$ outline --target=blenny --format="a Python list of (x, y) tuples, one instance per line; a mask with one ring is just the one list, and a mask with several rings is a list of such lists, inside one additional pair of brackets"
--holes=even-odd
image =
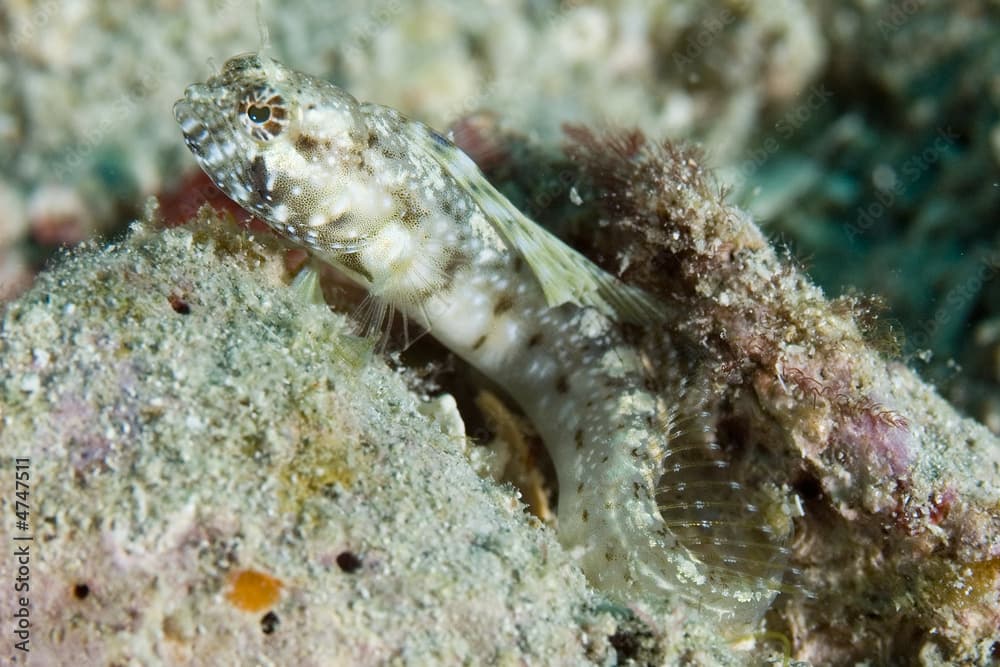
[(554, 462), (558, 484), (558, 535), (593, 584), (618, 600), (667, 609), (682, 601), (731, 619), (753, 621), (769, 604), (779, 588), (786, 555), (781, 540), (726, 468), (713, 445), (682, 435), (672, 397), (648, 388), (647, 355), (626, 341), (625, 326), (662, 327), (661, 305), (643, 291), (621, 282), (522, 214), (488, 182), (472, 160), (440, 133), (385, 106), (360, 102), (336, 85), (291, 69), (262, 54), (233, 56), (207, 83), (190, 85), (173, 110), (187, 143), (202, 168), (226, 194), (281, 235), (343, 271), (376, 298), (420, 324), (449, 349), (503, 387), (533, 422)]

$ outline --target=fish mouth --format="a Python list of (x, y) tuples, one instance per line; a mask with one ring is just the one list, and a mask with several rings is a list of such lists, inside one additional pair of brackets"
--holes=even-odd
[(198, 157), (204, 157), (203, 150), (204, 144), (209, 135), (208, 129), (195, 112), (194, 106), (186, 99), (181, 99), (176, 101), (173, 107), (173, 115), (181, 130), (186, 144), (191, 151)]
[(204, 84), (192, 84), (185, 89), (184, 96), (175, 102), (172, 109), (174, 118), (181, 130), (188, 148), (198, 157), (203, 157), (207, 142), (210, 138), (209, 128), (205, 120), (205, 111), (211, 104), (210, 88)]
[(209, 88), (204, 84), (192, 84), (187, 87), (184, 92), (184, 96), (176, 101), (173, 106), (173, 114), (176, 121), (183, 126), (184, 122), (196, 117), (194, 109), (198, 103), (203, 103), (208, 97)]
[(176, 122), (183, 127), (185, 123), (194, 117), (192, 106), (187, 98), (181, 98), (176, 100), (173, 106), (173, 115)]

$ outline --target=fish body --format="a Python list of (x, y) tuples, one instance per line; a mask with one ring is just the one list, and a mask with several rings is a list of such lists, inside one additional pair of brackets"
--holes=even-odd
[(173, 110), (188, 145), (205, 171), (227, 195), (279, 233), (346, 273), (378, 299), (423, 325), (443, 344), (506, 389), (533, 422), (553, 460), (559, 483), (558, 526), (560, 541), (575, 553), (590, 582), (621, 600), (670, 605), (680, 600), (733, 619), (754, 619), (767, 607), (777, 590), (782, 552), (758, 519), (752, 539), (744, 536), (745, 517), (732, 521), (724, 511), (740, 493), (739, 485), (726, 479), (714, 458), (677, 445), (674, 410), (669, 399), (649, 389), (641, 352), (628, 343), (622, 325), (661, 326), (660, 306), (652, 297), (606, 273), (527, 218), (490, 185), (470, 158), (438, 132), (387, 107), (358, 101), (334, 84), (293, 70), (266, 56), (253, 54), (231, 58), (217, 76), (188, 88)]

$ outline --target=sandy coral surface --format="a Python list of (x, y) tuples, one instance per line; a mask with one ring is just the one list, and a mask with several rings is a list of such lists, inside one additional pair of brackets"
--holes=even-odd
[[(290, 293), (283, 250), (207, 213), (182, 229), (164, 230), (154, 218), (126, 231), (155, 192), (171, 225), (188, 222), (203, 201), (234, 210), (195, 170), (169, 109), (185, 86), (261, 42), (252, 2), (152, 0), (140, 2), (11, 0), (0, 6), (0, 294), (6, 303), (0, 333), (0, 471), (16, 456), (31, 459), (33, 664), (226, 664), (232, 654), (255, 664), (462, 664), (742, 664), (779, 659), (784, 639), (795, 659), (817, 664), (998, 664), (1000, 626), (1000, 249), (995, 222), (1000, 200), (1000, 14), (989, 0), (498, 2), (265, 2), (272, 54), (295, 68), (329, 78), (361, 98), (391, 105), (454, 135), (514, 202), (609, 269), (659, 295), (672, 309), (669, 329), (649, 349), (669, 348), (686, 383), (707, 391), (713, 429), (745, 481), (772, 490), (796, 525), (789, 584), (766, 617), (756, 654), (695, 611), (657, 620), (595, 595), (547, 528), (526, 517), (512, 490), (476, 476), (462, 426), (478, 418), (475, 409), (431, 408), (429, 382), (392, 368), (353, 335), (348, 319)], [(642, 127), (648, 139), (606, 145), (607, 127)], [(570, 160), (560, 151), (565, 121), (603, 129), (571, 140)], [(5, 485), (1, 542), (18, 534)], [(556, 501), (550, 480), (531, 468), (540, 503)], [(704, 156), (660, 144), (668, 136), (701, 145)], [(0, 613), (6, 619), (19, 605), (5, 592)], [(16, 561), (3, 560), (0, 581), (12, 581)], [(432, 366), (452, 366), (442, 350), (430, 351)], [(80, 252), (54, 255), (58, 246), (82, 244)]]
[[(404, 378), (372, 354), (369, 342), (353, 337), (345, 317), (308, 303), (286, 287), (281, 249), (251, 240), (231, 224), (216, 218), (173, 231), (137, 224), (120, 244), (76, 251), (5, 312), (0, 331), (0, 454), (6, 463), (19, 456), (30, 460), (29, 532), (3, 521), (0, 542), (30, 532), (31, 653), (18, 652), (5, 640), (3, 660), (37, 665), (410, 664), (652, 664), (690, 654), (709, 664), (741, 664), (711, 626), (691, 618), (678, 620), (679, 634), (664, 635), (628, 610), (594, 594), (550, 530), (529, 519), (513, 490), (477, 476), (466, 456), (460, 417), (408, 391)], [(7, 592), (0, 599), (0, 617), (10, 619), (19, 603)], [(13, 582), (17, 562), (0, 560), (0, 580)], [(6, 517), (14, 514), (13, 497), (5, 494), (0, 507)]]

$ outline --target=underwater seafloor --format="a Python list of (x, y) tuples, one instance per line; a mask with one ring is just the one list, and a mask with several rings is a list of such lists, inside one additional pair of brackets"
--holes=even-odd
[[(345, 314), (302, 304), (288, 290), (290, 259), (277, 239), (234, 226), (224, 199), (201, 176), (170, 113), (174, 99), (232, 55), (259, 48), (255, 3), (4, 1), (0, 8), (0, 291), (5, 306), (0, 333), (0, 541), (12, 555), (0, 562), (0, 662), (43, 665), (622, 664), (997, 664), (1000, 660), (1000, 103), (1000, 5), (984, 0), (684, 2), (267, 2), (262, 9), (273, 57), (445, 130), (449, 129), (511, 200), (611, 270), (682, 307), (671, 325), (693, 383), (713, 389), (720, 437), (753, 479), (778, 488), (798, 506), (791, 552), (797, 580), (755, 628), (724, 633), (715, 618), (680, 606), (666, 619), (594, 592), (548, 526), (526, 513), (512, 486), (494, 483), (484, 441), (497, 436), (465, 395), (477, 379), (426, 340), (406, 364), (386, 364), (355, 339)], [(650, 147), (672, 138), (701, 153), (651, 149), (639, 159), (622, 161), (600, 137), (631, 126), (641, 128)], [(618, 208), (594, 204), (604, 193)]]

